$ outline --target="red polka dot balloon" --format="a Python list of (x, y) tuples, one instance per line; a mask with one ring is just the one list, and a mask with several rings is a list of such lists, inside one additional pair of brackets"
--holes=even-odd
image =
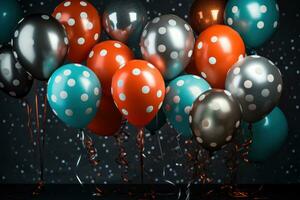
[(223, 89), (225, 86), (225, 82), (227, 73), (233, 64), (235, 64), (239, 59), (243, 59), (245, 55), (245, 46), (243, 41), (238, 32), (227, 26), (223, 25), (213, 25), (202, 32), (199, 36), (196, 42), (194, 50), (194, 57), (197, 69), (203, 78), (207, 80), (213, 88), (218, 88)]
[(59, 21), (63, 24), (66, 30), (69, 40), (69, 46), (68, 59), (73, 62), (80, 63), (86, 59), (91, 49), (97, 42), (100, 35), (101, 29), (101, 21), (98, 12), (94, 6), (86, 1), (74, 0), (68, 0), (59, 4), (55, 9), (52, 15)]
[(120, 69), (114, 74), (112, 82), (112, 94), (116, 105), (121, 112), (128, 120), (132, 124), (140, 128), (141, 128), (148, 124), (155, 116), (162, 105), (164, 99), (165, 93), (165, 87), (164, 80), (159, 70), (150, 63), (146, 61), (142, 60), (131, 60), (125, 64), (125, 66)]
[(95, 73), (101, 81), (101, 85), (103, 90), (104, 95), (108, 95), (111, 96), (111, 84), (112, 78), (114, 74), (118, 69), (129, 61), (133, 59), (133, 54), (131, 50), (124, 44), (120, 42), (112, 40), (108, 40), (100, 43), (93, 47), (92, 51), (90, 52), (89, 57), (87, 61), (87, 65), (91, 70), (95, 72)]

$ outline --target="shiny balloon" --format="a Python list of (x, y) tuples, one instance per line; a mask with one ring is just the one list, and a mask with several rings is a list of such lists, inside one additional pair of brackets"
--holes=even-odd
[(207, 28), (212, 25), (219, 24), (223, 24), (224, 19), (223, 17), (226, 4), (227, 0), (208, 0), (210, 1), (204, 0), (195, 0), (192, 5), (189, 14), (189, 20), (192, 27), (195, 32), (199, 34), (201, 32)]
[(0, 27), (2, 27), (2, 29), (0, 32), (0, 44), (8, 43), (13, 36), (13, 34), (18, 22), (22, 17), (22, 10), (17, 0), (1, 0), (0, 3)]
[(212, 89), (200, 95), (198, 99), (194, 102), (189, 118), (190, 125), (197, 142), (205, 148), (212, 151), (220, 149), (222, 146), (231, 141), (232, 138), (239, 127), (241, 122), (241, 113), (240, 106), (238, 103), (230, 93), (230, 92), (218, 89)]
[(14, 56), (13, 51), (11, 46), (4, 46), (0, 48), (0, 89), (9, 95), (16, 98), (21, 98), (27, 95), (29, 92), (32, 86), (33, 80), (32, 76), (26, 71), (16, 59)]
[(250, 161), (257, 162), (261, 162), (265, 161), (270, 157), (278, 152), (283, 145), (288, 135), (288, 123), (286, 118), (283, 112), (276, 106), (268, 115), (261, 120), (257, 122), (252, 124), (252, 128), (251, 133), (248, 128), (249, 124), (246, 123), (242, 123), (243, 133), (244, 137), (248, 139), (252, 137), (252, 143), (249, 149), (249, 157)]
[(210, 85), (203, 79), (198, 76), (192, 75), (184, 75), (178, 77), (170, 82), (166, 90), (166, 95), (163, 107), (165, 113), (168, 121), (174, 128), (179, 134), (186, 138), (190, 137), (192, 136), (192, 132), (189, 125), (189, 114), (193, 103), (198, 96), (207, 91), (211, 89)]
[(154, 18), (151, 22), (149, 22), (146, 26), (143, 31), (140, 43), (141, 51), (143, 58), (153, 64), (157, 68), (158, 68), (164, 77), (165, 80), (171, 80), (178, 76), (186, 67), (189, 63), (193, 53), (194, 44), (195, 40), (194, 38), (193, 31), (189, 24), (179, 17), (175, 15), (169, 14)]
[(116, 107), (114, 103), (113, 98), (110, 96), (102, 96), (99, 108), (96, 115), (93, 119), (88, 125), (88, 129), (93, 133), (99, 136), (111, 136), (117, 133), (117, 132), (121, 126), (122, 119), (122, 115)]
[(147, 19), (147, 15), (146, 10), (141, 1), (135, 0), (114, 0), (116, 1), (111, 1), (109, 5), (105, 9), (103, 13), (103, 26), (106, 31), (111, 38), (115, 39), (128, 44), (137, 43), (139, 40), (142, 31), (146, 23)]
[(14, 34), (13, 46), (16, 53), (15, 55), (24, 68), (35, 78), (41, 80), (47, 80), (51, 75), (64, 61), (66, 54), (68, 50), (68, 41), (66, 33), (63, 27), (56, 19), (49, 15), (43, 14), (34, 14), (26, 17), (20, 22)]
[(96, 75), (88, 67), (78, 64), (67, 64), (57, 69), (52, 75), (48, 82), (47, 93), (47, 98), (51, 108), (55, 115), (60, 119), (66, 124), (72, 127), (79, 128), (83, 128), (89, 124), (95, 116), (97, 112), (98, 108), (100, 104), (101, 94), (101, 85)]
[(166, 124), (166, 117), (163, 111), (163, 109), (160, 109), (156, 115), (149, 124), (147, 124), (145, 128), (151, 132), (153, 134), (160, 129)]
[(278, 5), (275, 0), (238, 0), (240, 1), (233, 0), (229, 0), (226, 6), (225, 11), (224, 17), (225, 23), (240, 33), (247, 47), (255, 48), (259, 47), (265, 43), (272, 35), (278, 27), (279, 17), (279, 9)]
[(234, 97), (236, 97), (242, 107), (243, 120), (247, 122), (255, 122), (261, 119), (266, 115), (276, 106), (279, 101), (281, 95), (282, 89), (282, 79), (280, 71), (274, 64), (273, 62), (263, 57), (257, 55), (249, 56), (238, 62), (232, 67), (228, 73), (226, 81), (226, 89), (230, 91)]

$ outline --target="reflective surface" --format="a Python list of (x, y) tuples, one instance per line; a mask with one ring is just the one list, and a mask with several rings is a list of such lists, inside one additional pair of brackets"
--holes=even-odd
[(136, 43), (139, 39), (143, 28), (146, 23), (147, 17), (146, 10), (141, 2), (137, 0), (116, 0), (111, 2), (105, 9), (103, 15), (103, 26), (106, 31), (111, 38), (127, 43)]
[(66, 55), (68, 48), (68, 41), (66, 33), (62, 25), (54, 18), (49, 15), (41, 14), (34, 14), (26, 17), (20, 22), (14, 34), (13, 46), (18, 58), (17, 58), (27, 71), (31, 73), (34, 78), (41, 80), (47, 80), (51, 75), (57, 67), (58, 67), (62, 64)]
[(30, 90), (31, 89), (33, 80), (31, 76), (21, 65), (15, 58), (13, 52), (12, 47), (10, 46), (4, 46), (0, 48), (0, 89), (6, 93), (13, 97), (20, 98), (26, 96)]
[(277, 104), (280, 98), (282, 91), (282, 78), (279, 69), (275, 66), (273, 62), (263, 57), (257, 55), (249, 56), (235, 64), (230, 70), (227, 77), (226, 82), (226, 89), (230, 91), (233, 96), (237, 98), (242, 107), (243, 115), (243, 120), (249, 122), (253, 122), (257, 121), (261, 119), (273, 109)]
[(192, 29), (184, 20), (179, 17), (175, 15), (169, 14), (171, 15), (165, 15), (155, 18), (147, 24), (142, 34), (140, 44), (141, 48), (141, 52), (144, 58), (150, 62), (158, 68), (166, 80), (172, 80), (182, 72), (189, 63), (193, 52), (194, 43), (195, 41)]
[(196, 138), (196, 141), (205, 148), (209, 150), (216, 150), (221, 148), (225, 144), (231, 141), (234, 134), (239, 127), (241, 122), (241, 113), (239, 105), (228, 91), (213, 89), (206, 92), (199, 97), (194, 103), (189, 117), (190, 123), (191, 128)]
[(227, 0), (208, 0), (210, 1), (204, 0), (195, 0), (191, 7), (191, 9), (189, 15), (189, 20), (193, 29), (196, 33), (199, 33), (208, 27), (215, 24), (223, 24), (223, 19), (224, 11)]

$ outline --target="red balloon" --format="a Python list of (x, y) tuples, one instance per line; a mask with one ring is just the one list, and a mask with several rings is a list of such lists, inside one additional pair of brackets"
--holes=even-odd
[(69, 51), (67, 57), (72, 62), (80, 63), (87, 58), (88, 54), (93, 46), (97, 43), (101, 30), (101, 21), (98, 12), (94, 6), (86, 1), (72, 0), (68, 0), (59, 4), (55, 9), (52, 15), (65, 27), (68, 36), (69, 42)]
[(195, 75), (199, 75), (199, 73), (196, 67), (194, 56), (194, 53), (191, 58), (190, 62), (186, 68), (185, 71), (186, 73)]
[(121, 125), (122, 120), (122, 116), (121, 114), (114, 104), (114, 102), (111, 96), (102, 96), (100, 105), (98, 109), (97, 113), (95, 117), (90, 123), (87, 128), (97, 135), (102, 136), (111, 136), (115, 134), (119, 129)]
[(122, 113), (128, 120), (129, 122), (138, 127), (141, 128), (148, 124), (155, 116), (162, 105), (164, 99), (165, 93), (165, 87), (164, 80), (159, 70), (150, 63), (146, 61), (142, 60), (131, 60), (125, 64), (125, 66), (120, 69), (114, 74), (112, 82), (112, 93), (114, 101), (118, 108)]
[(236, 31), (229, 27), (224, 25), (213, 25), (201, 33), (197, 40), (195, 44), (194, 53), (196, 66), (201, 76), (207, 80), (213, 88), (217, 88), (224, 89), (227, 73), (233, 64), (234, 64), (245, 56), (245, 46), (243, 41), (239, 34)]
[(101, 82), (102, 90), (104, 95), (111, 95), (111, 86), (112, 78), (114, 74), (120, 67), (128, 62), (128, 61), (133, 59), (133, 54), (131, 50), (124, 44), (117, 41), (109, 40), (100, 43), (93, 47), (92, 51), (90, 52), (89, 57), (87, 61), (87, 66), (92, 70), (93, 70), (98, 77)]

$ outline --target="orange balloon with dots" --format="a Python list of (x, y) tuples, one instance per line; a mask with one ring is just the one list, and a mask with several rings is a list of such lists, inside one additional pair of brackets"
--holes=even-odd
[(142, 60), (132, 60), (128, 62), (120, 69), (114, 74), (112, 82), (112, 94), (116, 105), (121, 112), (128, 120), (132, 124), (139, 128), (141, 128), (148, 124), (156, 115), (158, 111), (161, 107), (165, 96), (165, 87), (164, 80), (159, 70), (150, 63), (146, 61)]
[(72, 62), (80, 63), (86, 59), (92, 47), (96, 44), (101, 33), (101, 20), (98, 12), (96, 8), (92, 4), (87, 1), (81, 0), (66, 0), (59, 4), (55, 9), (52, 15), (54, 17), (64, 26), (68, 36), (69, 42), (69, 51), (66, 58)]
[(213, 25), (203, 31), (199, 36), (195, 44), (194, 52), (194, 56), (196, 67), (200, 75), (208, 81), (213, 88), (217, 88), (224, 89), (227, 73), (232, 66), (234, 64), (245, 56), (245, 46), (243, 41), (238, 32), (227, 26), (223, 25)]
[(114, 74), (120, 67), (124, 65), (129, 61), (133, 59), (133, 52), (124, 44), (120, 42), (112, 40), (108, 40), (100, 43), (94, 46), (92, 50), (89, 54), (89, 58), (87, 60), (87, 65), (98, 77), (101, 82), (102, 90), (104, 95), (111, 96), (111, 86), (112, 78)]

